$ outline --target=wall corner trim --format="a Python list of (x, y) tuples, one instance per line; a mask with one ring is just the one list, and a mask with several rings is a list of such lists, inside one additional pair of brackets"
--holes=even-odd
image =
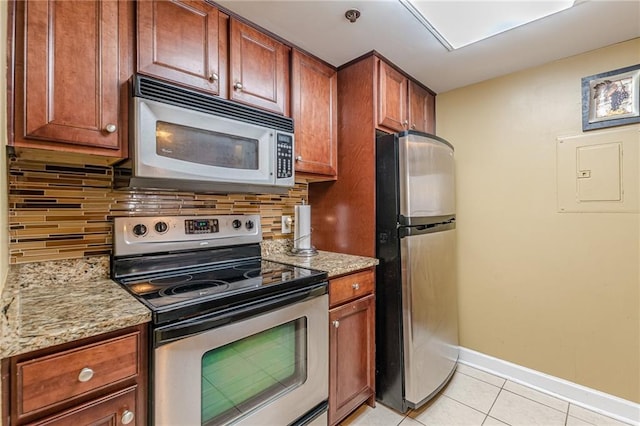
[(527, 386), (544, 393), (564, 400), (576, 405), (596, 412), (635, 426), (640, 426), (640, 404), (630, 401), (550, 375), (515, 364), (469, 349), (461, 347), (458, 362), (479, 369), (517, 383)]

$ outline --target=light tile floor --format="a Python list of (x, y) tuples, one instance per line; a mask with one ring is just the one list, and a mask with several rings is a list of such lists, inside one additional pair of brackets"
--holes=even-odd
[(405, 416), (377, 402), (375, 409), (364, 405), (342, 422), (340, 426), (478, 426), (535, 426), (622, 426), (626, 424), (527, 387), (465, 365), (459, 364), (456, 372), (447, 386), (441, 391), (439, 395), (419, 410), (410, 410)]

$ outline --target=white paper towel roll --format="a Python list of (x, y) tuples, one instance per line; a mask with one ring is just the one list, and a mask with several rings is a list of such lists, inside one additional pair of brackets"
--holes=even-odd
[(294, 248), (300, 250), (311, 249), (311, 205), (296, 205), (295, 208), (294, 242)]

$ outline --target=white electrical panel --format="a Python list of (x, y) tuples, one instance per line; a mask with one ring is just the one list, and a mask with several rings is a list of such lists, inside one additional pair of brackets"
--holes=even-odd
[(557, 174), (558, 208), (560, 212), (637, 212), (639, 207), (640, 187), (639, 159), (640, 155), (640, 128), (634, 126), (623, 130), (605, 131), (558, 138), (557, 142)]
[(621, 179), (622, 145), (621, 141), (601, 144), (581, 146), (576, 147), (577, 159), (577, 201), (581, 202), (598, 201), (622, 201), (622, 184)]

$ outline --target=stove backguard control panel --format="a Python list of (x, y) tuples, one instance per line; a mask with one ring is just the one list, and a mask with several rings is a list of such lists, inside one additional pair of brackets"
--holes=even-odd
[(203, 234), (219, 233), (219, 223), (218, 219), (185, 219), (185, 234)]
[(136, 254), (142, 254), (157, 251), (166, 251), (188, 249), (193, 249), (260, 242), (262, 238), (260, 215), (219, 215), (215, 216), (174, 216), (114, 218), (114, 254), (118, 256)]

